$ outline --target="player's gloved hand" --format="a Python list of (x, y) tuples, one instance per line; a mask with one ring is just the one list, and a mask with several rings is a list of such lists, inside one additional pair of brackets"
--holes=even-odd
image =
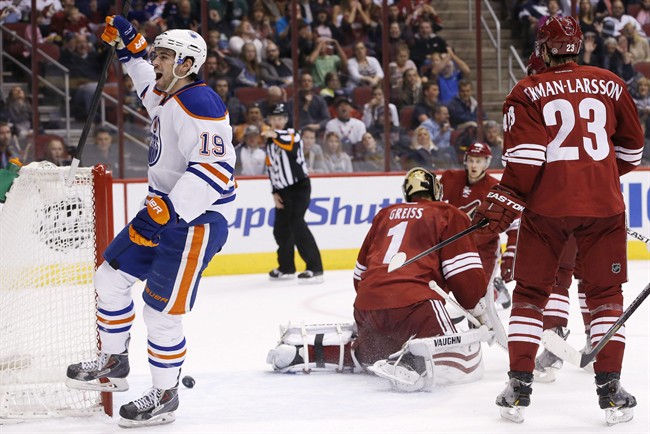
[(100, 38), (110, 45), (116, 45), (116, 52), (119, 60), (123, 62), (128, 62), (132, 57), (139, 58), (144, 57), (147, 53), (146, 49), (147, 43), (145, 39), (130, 23), (127, 19), (119, 15), (105, 17), (106, 27)]
[(500, 266), (501, 270), (501, 277), (505, 283), (511, 282), (513, 279), (513, 266), (514, 258), (511, 256), (505, 256), (507, 257), (502, 257)]
[(497, 184), (490, 190), (480, 206), (477, 210), (472, 220), (472, 223), (478, 223), (484, 218), (488, 218), (489, 222), (485, 229), (496, 233), (500, 233), (506, 231), (510, 225), (521, 213), (525, 207), (525, 201), (509, 188)]
[(155, 196), (147, 198), (146, 203), (146, 207), (139, 211), (129, 226), (129, 234), (131, 241), (142, 246), (153, 247), (157, 246), (161, 233), (166, 229), (176, 224), (179, 219), (170, 200), (167, 197)]
[[(485, 296), (481, 298), (473, 309), (469, 310), (469, 313), (475, 317), (481, 324), (487, 326), (490, 331), (493, 332), (494, 326), (492, 319), (488, 314), (487, 302)], [(487, 341), (489, 345), (493, 344), (495, 339), (495, 335), (493, 333), (489, 340)], [(470, 321), (469, 323), (470, 328), (475, 328)]]

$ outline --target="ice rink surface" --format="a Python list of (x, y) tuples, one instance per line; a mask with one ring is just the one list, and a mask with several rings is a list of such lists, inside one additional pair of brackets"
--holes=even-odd
[[(183, 368), (183, 375), (192, 375), (197, 382), (193, 390), (180, 386), (180, 407), (174, 424), (135, 429), (131, 432), (182, 433), (499, 433), (517, 432), (538, 433), (650, 433), (650, 301), (646, 301), (627, 322), (627, 347), (621, 383), (638, 399), (634, 420), (607, 428), (603, 411), (599, 409), (592, 374), (567, 364), (559, 371), (557, 382), (550, 384), (536, 383), (524, 423), (520, 425), (501, 419), (494, 400), (507, 381), (507, 354), (497, 347), (482, 346), (486, 373), (480, 382), (437, 389), (428, 393), (403, 394), (392, 391), (387, 381), (368, 374), (329, 374), (291, 375), (274, 373), (265, 360), (268, 350), (276, 345), (279, 324), (351, 322), (353, 300), (352, 271), (326, 271), (324, 285), (299, 285), (296, 281), (270, 282), (265, 274), (203, 278), (194, 311), (184, 318), (188, 355)], [(98, 414), (90, 417), (55, 419), (0, 426), (0, 433), (108, 433), (125, 431), (117, 426), (117, 419)], [(138, 397), (151, 385), (146, 353), (146, 332), (140, 315), (133, 326), (130, 353), (131, 370), (129, 391), (114, 395), (116, 415), (122, 404)], [(650, 281), (650, 262), (631, 261), (629, 282), (623, 286), (627, 306)], [(585, 342), (575, 283), (571, 290), (570, 343), (579, 350)], [(140, 295), (142, 285), (134, 287), (134, 297), (140, 313), (143, 304)], [(501, 320), (507, 326), (509, 311), (500, 311)]]

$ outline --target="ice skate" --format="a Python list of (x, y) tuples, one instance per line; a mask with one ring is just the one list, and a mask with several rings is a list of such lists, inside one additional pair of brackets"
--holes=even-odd
[(315, 284), (324, 282), (324, 277), (322, 271), (316, 271), (306, 270), (298, 274), (298, 284)]
[(126, 379), (130, 370), (128, 356), (128, 352), (118, 354), (108, 354), (100, 352), (95, 360), (87, 361), (83, 361), (79, 363), (68, 366), (67, 373), (66, 385), (72, 389), (91, 390), (106, 392), (115, 392), (126, 391), (129, 387)]
[[(550, 383), (555, 381), (557, 372), (563, 367), (563, 361), (562, 359), (546, 349), (545, 348), (540, 355), (536, 357), (535, 362), (534, 377), (536, 382)], [(554, 327), (552, 330), (566, 341), (569, 334), (569, 330), (564, 331), (563, 327)]]
[(119, 427), (128, 428), (159, 425), (171, 423), (175, 421), (175, 416), (174, 412), (178, 409), (179, 403), (178, 391), (176, 387), (169, 389), (150, 388), (142, 397), (121, 406), (119, 413), (122, 419), (118, 422)]
[(524, 422), (524, 415), (525, 407), (529, 406), (532, 389), (533, 374), (526, 372), (516, 372), (510, 371), (508, 374), (510, 379), (504, 391), (496, 397), (496, 405), (500, 407), (501, 417), (508, 420), (518, 423)]
[(286, 273), (282, 272), (278, 269), (274, 269), (269, 272), (269, 276), (270, 280), (274, 281), (287, 280), (292, 279), (295, 277), (295, 273)]
[(496, 295), (495, 304), (499, 306), (504, 309), (508, 309), (512, 303), (511, 296), (505, 283), (501, 277), (496, 277), (493, 281), (496, 291)]
[(630, 421), (633, 417), (633, 408), (637, 403), (635, 397), (629, 393), (621, 386), (619, 373), (598, 373), (596, 376), (597, 393), (599, 397), (599, 404), (600, 408), (605, 410), (605, 415), (606, 423), (611, 426), (616, 424)]

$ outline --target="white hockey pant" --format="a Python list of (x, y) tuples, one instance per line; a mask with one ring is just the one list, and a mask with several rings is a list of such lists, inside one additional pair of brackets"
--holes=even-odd
[[(281, 336), (276, 347), (268, 352), (267, 363), (271, 364), (274, 370), (284, 373), (337, 372), (351, 372), (357, 369), (363, 369), (354, 356), (354, 350), (350, 348), (356, 334), (356, 325), (352, 323), (345, 323), (341, 324), (315, 324), (295, 326), (280, 326), (280, 332)], [(349, 349), (353, 364), (345, 363), (346, 345)]]

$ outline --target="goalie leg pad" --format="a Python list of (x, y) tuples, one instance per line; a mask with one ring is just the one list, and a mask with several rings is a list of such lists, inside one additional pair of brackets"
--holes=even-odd
[(367, 369), (381, 377), (388, 379), (394, 389), (402, 392), (425, 391), (435, 386), (442, 386), (465, 383), (479, 380), (483, 375), (483, 367), (480, 343), (489, 341), (493, 335), (485, 325), (477, 329), (462, 333), (410, 340), (406, 343), (401, 351), (392, 355), (388, 360), (380, 360)]
[(356, 335), (356, 325), (352, 322), (342, 324), (317, 324), (294, 326), (281, 327), (281, 337), (276, 347), (268, 352), (267, 363), (271, 364), (274, 370), (284, 373), (337, 372), (351, 372), (356, 369), (363, 370), (362, 366), (355, 359), (351, 350), (351, 345)]

